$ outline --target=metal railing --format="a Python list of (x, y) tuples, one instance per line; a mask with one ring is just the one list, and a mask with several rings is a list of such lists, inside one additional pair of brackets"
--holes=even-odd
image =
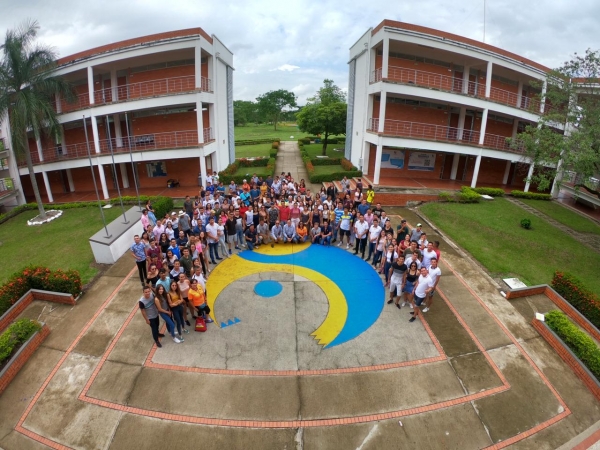
[[(195, 80), (195, 76), (191, 76), (173, 77), (169, 78), (132, 83), (120, 86), (101, 89), (94, 91), (94, 106), (109, 103), (172, 94), (176, 93), (193, 91), (197, 89), (204, 92), (212, 92), (212, 80), (205, 77), (201, 77), (200, 87), (196, 89)], [(60, 111), (64, 113), (88, 107), (90, 106), (88, 93), (83, 93), (78, 95), (73, 103), (68, 103), (62, 100)]]
[(4, 195), (10, 192), (14, 191), (14, 179), (12, 178), (0, 178), (0, 196)]
[(7, 140), (4, 138), (0, 138), (0, 151), (8, 151), (9, 149)]
[[(463, 92), (464, 82), (462, 78), (444, 75), (420, 70), (389, 66), (387, 79), (397, 82), (436, 89), (444, 91), (474, 96), (479, 98), (486, 99), (486, 87), (485, 83), (474, 81), (468, 81), (466, 92)], [(488, 100), (529, 111), (535, 114), (539, 114), (541, 109), (541, 102), (523, 95), (519, 103), (519, 97), (517, 93), (491, 86)], [(382, 69), (380, 68), (371, 72), (370, 83), (378, 82), (382, 80)], [(551, 106), (546, 103), (544, 112), (546, 113), (550, 110)]]
[(203, 129), (203, 133), (204, 143), (209, 142), (214, 140), (214, 137), (212, 127), (208, 127)]
[[(480, 132), (453, 127), (430, 124), (413, 122), (392, 120), (385, 120), (383, 131), (383, 135), (415, 138), (436, 141), (465, 144), (479, 146)], [(482, 147), (490, 148), (504, 151), (520, 153), (521, 148), (516, 149), (511, 147), (508, 142), (509, 137), (489, 134), (485, 133), (484, 139)], [(370, 118), (368, 131), (378, 132), (379, 119), (375, 118)]]
[[(187, 131), (180, 131), (157, 133), (150, 133), (136, 136), (117, 138), (99, 140), (99, 144), (100, 154), (110, 154), (110, 145), (112, 144), (113, 153), (128, 153), (130, 143), (132, 152), (153, 150), (195, 147), (199, 145), (198, 138), (198, 134), (196, 130), (189, 130)], [(88, 158), (86, 142), (63, 146), (59, 144), (54, 147), (42, 147), (42, 154), (43, 161), (40, 159), (37, 150), (31, 151), (31, 157), (34, 165), (42, 163), (83, 158)], [(94, 142), (90, 140), (90, 151), (92, 156), (97, 155), (95, 151)], [(204, 133), (212, 138), (212, 128), (205, 128)], [(22, 167), (26, 165), (25, 160), (18, 160), (18, 166)]]

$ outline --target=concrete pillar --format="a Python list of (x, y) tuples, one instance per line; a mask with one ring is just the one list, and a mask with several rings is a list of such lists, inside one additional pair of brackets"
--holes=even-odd
[(379, 114), (379, 121), (378, 130), (376, 130), (380, 133), (384, 133), (385, 120), (386, 104), (386, 100), (387, 92), (382, 90), (381, 93), (380, 97)]
[[(208, 124), (204, 123), (202, 124), (203, 128), (208, 128), (213, 126), (213, 124), (216, 124), (216, 120), (217, 114), (216, 107), (214, 103), (209, 103), (208, 106), (209, 123)], [(217, 133), (218, 129), (217, 131), (216, 126), (213, 130), (213, 134), (216, 140), (218, 138)], [(200, 106), (200, 110), (202, 114), (202, 106)]]
[(56, 94), (55, 96), (56, 110), (57, 114), (63, 113), (62, 112), (62, 106), (61, 99), (60, 95)]
[(197, 120), (198, 138), (198, 142), (200, 143), (204, 143), (204, 132), (203, 134), (204, 125), (203, 120), (202, 103), (200, 99), (200, 94), (196, 94), (196, 116)]
[(36, 138), (36, 145), (38, 153), (39, 160), (42, 162), (44, 161), (43, 154), (43, 150), (40, 138)]
[(545, 79), (543, 82), (541, 95), (540, 104), (540, 114), (543, 114), (545, 110), (545, 104), (547, 88), (547, 82)]
[(93, 70), (92, 66), (88, 66), (87, 69), (87, 78), (88, 84), (89, 98), (89, 102), (91, 106), (95, 103), (94, 92), (94, 83)]
[(384, 79), (388, 78), (389, 58), (389, 37), (385, 37), (383, 40), (383, 48), (382, 69), (382, 78)]
[(371, 94), (367, 96), (367, 118), (369, 121), (368, 125), (367, 123), (367, 129), (371, 129), (372, 125), (371, 121), (374, 115), (374, 111), (373, 107), (374, 101), (374, 96), (375, 95)]
[(199, 149), (201, 154), (199, 158), (200, 164), (200, 173), (202, 178), (202, 182), (203, 186), (206, 186), (207, 174), (206, 162), (203, 149)]
[(488, 114), (488, 110), (487, 108), (483, 110), (483, 113), (481, 121), (480, 134), (479, 141), (479, 145), (483, 145), (484, 143), (486, 130)]
[(211, 90), (216, 93), (216, 82), (217, 84), (216, 75), (215, 64), (214, 60), (215, 56), (209, 56), (207, 60), (207, 72), (209, 77), (210, 77), (212, 85)]
[(123, 140), (120, 116), (119, 114), (114, 114), (113, 116), (113, 120), (115, 131), (115, 136), (114, 136), (116, 143), (116, 147), (119, 148), (123, 147)]
[(534, 164), (531, 164), (528, 171), (526, 183), (524, 190), (524, 192), (528, 192), (530, 187), (530, 180), (533, 174), (534, 168)]
[(381, 138), (380, 141), (377, 146), (375, 158), (375, 162), (373, 179), (373, 183), (378, 186), (380, 179), (381, 164), (382, 154), (382, 149)]
[(43, 179), (49, 203), (53, 203), (54, 202), (48, 177), (46, 171), (42, 171)]
[(98, 125), (97, 120), (95, 116), (91, 116), (92, 131), (94, 148), (96, 153), (100, 153), (100, 145), (99, 140)]
[(452, 180), (456, 180), (460, 156), (460, 154), (456, 153), (455, 153), (453, 157), (451, 172), (450, 179)]
[(508, 161), (506, 161), (505, 171), (504, 174), (502, 184), (505, 185), (508, 183), (508, 179), (510, 170), (512, 163), (509, 159)]
[(102, 191), (103, 193), (104, 199), (110, 199), (107, 187), (105, 174), (103, 165), (99, 164), (97, 166), (99, 172), (99, 176), (101, 184)]
[(518, 81), (517, 100), (516, 107), (521, 109), (523, 90), (523, 81), (521, 80)]
[(551, 194), (552, 198), (557, 198), (560, 191), (560, 186), (562, 182), (563, 174), (562, 166), (563, 164), (563, 160), (561, 156), (557, 164), (557, 169), (555, 178), (554, 178), (551, 190)]
[(126, 189), (130, 187), (127, 170), (127, 163), (121, 163), (119, 164), (121, 176), (123, 188)]
[(493, 63), (490, 61), (488, 61), (487, 65), (486, 78), (486, 82), (485, 97), (489, 99), (491, 91), (492, 73)]
[(202, 85), (201, 74), (201, 46), (199, 41), (197, 41), (195, 47), (194, 52), (195, 72), (194, 70), (195, 80), (195, 85), (196, 89), (200, 89)]
[(67, 146), (65, 140), (64, 127), (61, 123), (60, 128), (60, 137), (61, 141), (60, 143), (63, 156), (67, 154)]
[(361, 156), (362, 160), (363, 158), (362, 170), (365, 175), (368, 175), (369, 162), (370, 156), (370, 151), (371, 145), (369, 142), (365, 141), (363, 143), (363, 152)]
[(116, 102), (119, 98), (118, 93), (118, 85), (117, 70), (114, 68), (112, 68), (110, 73), (111, 79), (111, 98), (112, 102)]
[(462, 91), (463, 95), (468, 93), (469, 81), (470, 72), (470, 68), (469, 66), (465, 66), (463, 72), (463, 80)]
[(477, 183), (478, 174), (481, 162), (482, 154), (482, 150), (480, 149), (479, 153), (477, 156), (476, 162), (475, 164), (473, 176), (471, 184), (471, 188), (475, 188)]
[(513, 127), (511, 137), (512, 135), (512, 139), (515, 139), (517, 135), (518, 129), (519, 120), (516, 118), (514, 119), (513, 120)]
[(74, 192), (75, 190), (74, 182), (73, 181), (71, 169), (66, 169), (68, 183), (69, 185), (69, 192)]
[(460, 142), (463, 138), (464, 126), (465, 122), (466, 112), (466, 106), (465, 108), (464, 106), (460, 108), (458, 124), (458, 133), (457, 138)]

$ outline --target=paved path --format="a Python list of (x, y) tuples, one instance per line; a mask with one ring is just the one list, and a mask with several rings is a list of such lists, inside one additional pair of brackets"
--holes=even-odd
[(304, 178), (307, 188), (314, 192), (318, 192), (321, 188), (322, 185), (309, 183), (308, 174), (304, 166), (300, 153), (298, 145), (296, 141), (281, 141), (276, 162), (275, 174), (279, 176), (282, 172), (287, 173), (291, 173), (293, 179), (298, 182)]
[(555, 220), (549, 216), (511, 196), (505, 196), (507, 200), (520, 207), (532, 214), (543, 219), (551, 225), (568, 234), (585, 246), (595, 251), (600, 253), (600, 236), (590, 233), (584, 233), (576, 231), (569, 227)]
[[(334, 360), (315, 371), (302, 373), (277, 366), (281, 359), (262, 359), (260, 369), (272, 369), (264, 373), (250, 371), (252, 361), (241, 362), (244, 342), (228, 343), (225, 365), (209, 367), (204, 347), (220, 333), (236, 332), (243, 327), (261, 337), (256, 345), (271, 346), (278, 336), (276, 327), (285, 328), (292, 323), (267, 317), (262, 321), (245, 321), (221, 330), (210, 324), (207, 334), (190, 334), (182, 345), (163, 338), (163, 349), (155, 348), (136, 304), (140, 294), (130, 256), (126, 254), (95, 283), (76, 307), (33, 302), (23, 314), (47, 322), (53, 332), (0, 398), (0, 449), (74, 448), (151, 449), (202, 447), (218, 449), (368, 449), (513, 448), (550, 449), (559, 447), (600, 420), (600, 404), (529, 324), (529, 312), (521, 313), (499, 294), (496, 284), (443, 238), (430, 234), (442, 242), (442, 279), (433, 306), (420, 322), (408, 324), (409, 310), (385, 305), (381, 321), (400, 327), (408, 335), (393, 340), (385, 335), (366, 336), (369, 345), (394, 345), (401, 362), (377, 365), (372, 357), (357, 358), (351, 368)], [(415, 338), (435, 347), (434, 358), (410, 354)], [(297, 307), (317, 305), (318, 299), (304, 297), (303, 289), (291, 286)], [(389, 208), (390, 214), (400, 214), (412, 223), (420, 220), (411, 210)], [(168, 361), (164, 355), (186, 349), (191, 355)], [(246, 280), (234, 297), (246, 296), (250, 281)], [(354, 349), (354, 340), (342, 344)], [(263, 314), (283, 315), (265, 310)]]

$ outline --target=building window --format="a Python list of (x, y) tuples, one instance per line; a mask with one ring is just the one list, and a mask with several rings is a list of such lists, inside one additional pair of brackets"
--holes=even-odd
[(166, 163), (163, 161), (157, 161), (155, 162), (147, 163), (146, 165), (148, 178), (159, 177), (166, 177), (167, 175)]

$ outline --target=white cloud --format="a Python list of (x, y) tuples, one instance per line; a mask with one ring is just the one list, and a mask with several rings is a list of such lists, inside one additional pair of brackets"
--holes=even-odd
[(289, 64), (284, 64), (274, 69), (270, 69), (270, 71), (275, 71), (275, 70), (291, 72), (297, 69), (301, 69), (299, 68), (301, 67)]

